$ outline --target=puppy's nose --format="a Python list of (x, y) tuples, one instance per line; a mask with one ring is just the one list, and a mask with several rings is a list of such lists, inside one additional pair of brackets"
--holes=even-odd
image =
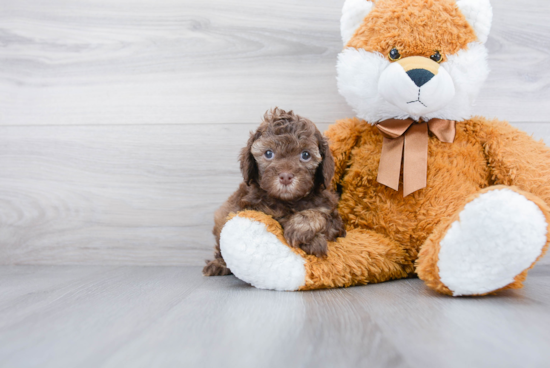
[(421, 87), (427, 83), (435, 76), (431, 71), (424, 69), (415, 69), (408, 71), (407, 74), (414, 83), (419, 87)]
[(294, 176), (293, 174), (287, 173), (283, 173), (279, 174), (279, 180), (281, 184), (285, 185), (289, 185), (292, 183)]

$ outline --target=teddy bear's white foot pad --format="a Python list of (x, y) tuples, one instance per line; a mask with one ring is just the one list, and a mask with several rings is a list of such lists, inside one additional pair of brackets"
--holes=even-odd
[(513, 282), (515, 277), (530, 267), (540, 255), (547, 241), (547, 223), (544, 215), (538, 206), (520, 194), (510, 189), (502, 189), (486, 192), (467, 204), (459, 216), (460, 220), (453, 223), (441, 243), (438, 263), (440, 280), (452, 291), (454, 296), (485, 294), (502, 288)]
[(292, 251), (273, 234), (269, 232), (263, 223), (237, 216), (226, 223), (221, 233), (220, 242), (221, 253), (227, 265), (236, 277), (258, 288), (263, 289), (290, 291), (298, 290), (305, 282), (305, 260)]

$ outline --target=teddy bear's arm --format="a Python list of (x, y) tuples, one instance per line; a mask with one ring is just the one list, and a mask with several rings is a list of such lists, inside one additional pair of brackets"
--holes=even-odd
[(347, 167), (351, 150), (356, 144), (364, 129), (365, 122), (356, 118), (351, 118), (337, 121), (336, 124), (330, 126), (325, 134), (329, 141), (331, 152), (334, 158), (335, 164), (335, 172), (332, 183), (334, 187), (339, 183)]
[(522, 190), (536, 195), (550, 205), (550, 149), (541, 141), (536, 141), (529, 135), (505, 122), (495, 120), (481, 123), (482, 130), (481, 134), (493, 181), (495, 185), (516, 186)]

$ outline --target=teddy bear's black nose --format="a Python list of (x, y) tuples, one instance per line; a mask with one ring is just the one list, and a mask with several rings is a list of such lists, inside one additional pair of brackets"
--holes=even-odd
[(413, 69), (409, 71), (408, 70), (407, 74), (415, 84), (419, 87), (421, 87), (431, 80), (435, 75), (431, 72), (425, 69)]

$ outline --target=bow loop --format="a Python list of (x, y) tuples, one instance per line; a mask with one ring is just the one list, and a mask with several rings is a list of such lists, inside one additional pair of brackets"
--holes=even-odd
[(453, 143), (456, 135), (456, 122), (442, 119), (431, 119), (430, 121), (417, 123), (411, 119), (389, 119), (376, 125), (383, 136), (383, 144), (377, 181), (395, 190), (399, 189), (399, 180), (401, 169), (401, 164), (403, 160), (403, 178), (404, 186), (403, 195), (407, 196), (416, 191), (426, 187), (428, 150), (429, 137), (428, 130), (432, 132), (439, 140), (445, 143)]
[(399, 137), (403, 135), (409, 128), (415, 122), (411, 119), (404, 120), (400, 119), (390, 119), (378, 124), (377, 127), (383, 135), (387, 138), (394, 139)]
[(441, 142), (448, 143), (453, 143), (455, 138), (456, 132), (456, 122), (448, 120), (434, 118), (428, 121), (428, 125), (429, 129)]

